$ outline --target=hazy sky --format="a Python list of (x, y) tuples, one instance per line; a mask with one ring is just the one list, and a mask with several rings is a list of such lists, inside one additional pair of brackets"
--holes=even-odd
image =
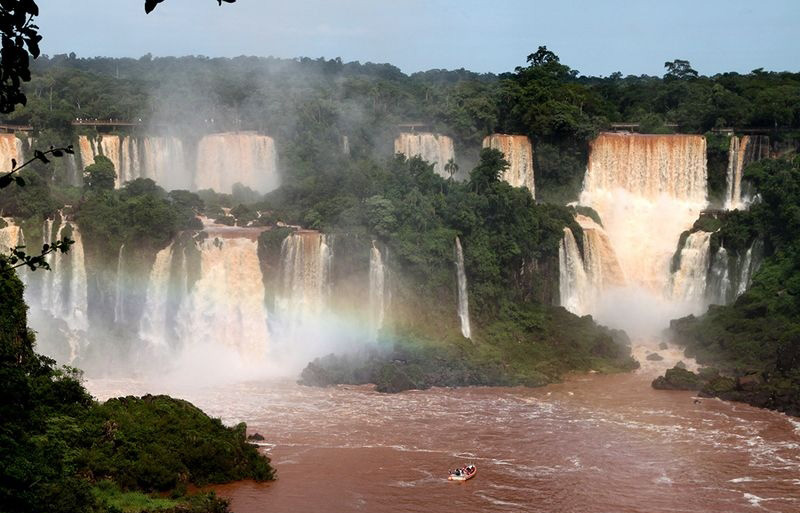
[(542, 44), (559, 54), (562, 62), (588, 75), (607, 75), (617, 70), (629, 74), (663, 74), (663, 62), (677, 58), (687, 59), (703, 74), (731, 71), (747, 72), (760, 66), (769, 70), (800, 71), (800, 0), (488, 0), (241, 0), (218, 7), (216, 0), (167, 0), (149, 15), (144, 15), (143, 0), (39, 0), (43, 53), (51, 54), (75, 52), (79, 57), (110, 56), (173, 55), (315, 57), (393, 63), (407, 73), (434, 68), (465, 68), (475, 71), (503, 72), (525, 63), (525, 57)]

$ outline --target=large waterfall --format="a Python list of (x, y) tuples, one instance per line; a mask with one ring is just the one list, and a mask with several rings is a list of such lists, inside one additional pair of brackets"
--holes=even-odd
[(180, 189), (198, 190), (211, 188), (219, 192), (231, 193), (233, 184), (240, 183), (260, 192), (268, 192), (278, 186), (277, 157), (273, 138), (250, 132), (239, 132), (207, 135), (196, 144), (196, 154), (192, 156), (187, 155), (188, 147), (180, 138), (172, 137), (101, 135), (97, 139), (84, 136), (79, 137), (81, 163), (84, 168), (92, 163), (97, 155), (103, 155), (111, 160), (117, 173), (116, 187), (136, 178), (150, 178), (167, 190)]
[(452, 159), (455, 159), (455, 154), (453, 140), (449, 137), (440, 134), (426, 133), (422, 132), (420, 133), (402, 133), (395, 139), (394, 146), (394, 150), (395, 154), (402, 154), (408, 157), (419, 156), (424, 160), (434, 165), (434, 171), (438, 174), (444, 177), (450, 177), (444, 166)]
[(383, 326), (385, 311), (385, 269), (381, 252), (373, 240), (370, 252), (369, 284), (370, 327), (374, 337), (378, 332)]
[[(565, 233), (562, 264), (568, 266), (567, 272), (577, 272), (580, 268), (585, 275), (585, 285), (580, 285), (581, 277), (561, 279), (561, 287), (580, 286), (599, 289), (598, 293), (562, 291), (563, 305), (579, 313), (591, 313), (604, 322), (623, 324), (627, 320), (621, 311), (626, 308), (639, 308), (660, 311), (664, 317), (650, 322), (652, 330), (663, 328), (655, 325), (683, 311), (695, 311), (698, 307), (687, 304), (677, 304), (670, 289), (670, 263), (681, 233), (690, 228), (707, 202), (706, 142), (702, 136), (676, 135), (665, 136), (603, 133), (593, 143), (579, 204), (593, 208), (601, 217), (603, 228), (586, 219), (579, 220), (585, 232), (583, 252), (586, 261), (582, 267), (568, 257), (574, 237)], [(627, 317), (637, 317), (629, 311)]]
[(124, 322), (125, 294), (125, 285), (124, 252), (125, 244), (122, 244), (119, 251), (115, 289), (114, 323), (119, 323)]
[(744, 168), (749, 164), (765, 158), (769, 158), (769, 145), (768, 138), (764, 136), (730, 136), (729, 160), (727, 171), (725, 209), (730, 210), (745, 208), (751, 199), (745, 193), (742, 188), (742, 180)]
[(502, 178), (511, 185), (517, 187), (526, 187), (535, 198), (535, 192), (533, 158), (533, 149), (530, 141), (527, 136), (518, 135), (494, 134), (483, 139), (483, 147), (501, 150), (509, 164), (509, 168), (504, 171)]
[[(140, 326), (140, 336), (158, 350), (170, 350), (187, 354), (212, 348), (229, 348), (242, 357), (263, 360), (268, 346), (267, 310), (264, 301), (264, 289), (257, 252), (257, 243), (249, 238), (209, 238), (192, 247), (174, 243), (157, 254), (150, 276), (145, 307)], [(199, 251), (200, 270), (198, 279), (190, 284), (186, 254), (192, 251)]]
[(471, 338), (471, 333), (468, 301), (467, 280), (465, 270), (463, 252), (460, 240), (457, 236), (455, 242), (455, 262), (457, 278), (458, 294), (458, 315), (460, 322), (462, 335), (466, 338)]
[(592, 301), (590, 296), (594, 295), (594, 291), (591, 287), (587, 278), (584, 263), (577, 242), (571, 229), (564, 227), (564, 234), (559, 249), (559, 282), (560, 304), (577, 315), (584, 315), (590, 310)]
[(755, 240), (744, 252), (730, 252), (721, 245), (710, 259), (710, 264), (708, 268), (708, 285), (706, 291), (706, 299), (708, 304), (730, 304), (748, 289), (752, 282), (753, 276), (759, 268), (763, 260), (763, 241)]

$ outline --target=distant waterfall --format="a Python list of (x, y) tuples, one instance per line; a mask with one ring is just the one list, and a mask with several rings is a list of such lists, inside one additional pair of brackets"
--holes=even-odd
[(262, 193), (275, 189), (279, 184), (279, 177), (277, 171), (277, 155), (273, 139), (266, 136), (248, 132), (215, 134), (203, 137), (198, 144), (197, 157), (197, 169), (194, 182), (195, 189), (213, 189), (218, 192), (231, 193), (234, 183), (241, 183)]
[(197, 246), (200, 256), (200, 275), (198, 280), (189, 287), (185, 249), (176, 243), (158, 253), (150, 275), (144, 312), (140, 327), (140, 336), (158, 350), (189, 351), (199, 347), (219, 346), (236, 350), (241, 356), (259, 359), (264, 357), (268, 346), (267, 310), (264, 304), (264, 289), (255, 241), (245, 238), (226, 239), (208, 238)]
[(559, 286), (560, 304), (568, 310), (578, 315), (584, 315), (589, 308), (587, 296), (592, 293), (578, 246), (577, 242), (571, 229), (564, 228), (564, 235), (559, 246)]
[(741, 253), (731, 253), (723, 247), (719, 247), (711, 260), (709, 272), (709, 284), (707, 292), (708, 302), (712, 304), (730, 304), (747, 290), (752, 283), (753, 277), (760, 267), (763, 260), (763, 241), (756, 239), (748, 249)]
[(384, 320), (385, 310), (385, 270), (381, 253), (373, 241), (370, 253), (369, 286), (370, 322), (373, 336), (376, 336), (378, 331), (382, 328)]
[(170, 271), (175, 245), (174, 243), (157, 253), (156, 258), (149, 276), (144, 310), (140, 324), (140, 337), (156, 347), (168, 347), (171, 336), (167, 318), (168, 303), (170, 299)]
[(415, 156), (419, 156), (424, 160), (434, 165), (434, 171), (441, 176), (445, 177), (449, 176), (444, 167), (450, 159), (455, 159), (455, 154), (453, 140), (449, 137), (443, 135), (430, 133), (402, 133), (395, 139), (394, 146), (394, 150), (395, 154), (402, 154), (410, 158)]
[(689, 235), (679, 254), (679, 266), (671, 278), (671, 296), (676, 299), (695, 302), (698, 307), (697, 313), (700, 313), (705, 306), (706, 289), (710, 263), (710, 252), (711, 232), (697, 231)]
[(765, 136), (730, 136), (729, 158), (727, 172), (726, 186), (725, 209), (730, 210), (746, 208), (751, 200), (743, 191), (742, 180), (744, 169), (748, 164), (769, 157), (769, 139)]
[(125, 291), (124, 282), (125, 278), (124, 271), (124, 252), (125, 244), (122, 244), (119, 249), (115, 291), (114, 323), (120, 323), (124, 322), (124, 303)]
[(0, 229), (0, 253), (7, 255), (11, 249), (19, 245), (22, 238), (22, 231), (20, 227), (16, 225), (12, 218), (2, 218), (6, 225), (6, 226)]
[(265, 357), (269, 341), (267, 322), (267, 311), (264, 301), (264, 289), (257, 252), (257, 243), (249, 238), (204, 240), (200, 245), (201, 274), (178, 309), (176, 317), (176, 333), (184, 348), (191, 351), (194, 344), (212, 344), (236, 350), (242, 356), (258, 359)]
[[(97, 138), (79, 136), (78, 144), (82, 169), (93, 163), (96, 156), (103, 155), (113, 162), (117, 176), (115, 184), (119, 189), (126, 182), (139, 178), (150, 178), (167, 190), (182, 189), (194, 190), (211, 188), (219, 192), (231, 193), (233, 184), (240, 183), (262, 193), (275, 189), (280, 181), (277, 169), (277, 155), (274, 142), (270, 137), (250, 132), (208, 134), (197, 143), (196, 156), (187, 155), (188, 148), (181, 139), (175, 137), (102, 135)], [(195, 164), (193, 169), (190, 162)]]
[(88, 319), (87, 278), (82, 240), (77, 224), (69, 223), (61, 214), (57, 233), (54, 233), (54, 221), (46, 220), (43, 227), (43, 244), (50, 244), (67, 236), (74, 241), (67, 253), (51, 253), (45, 257), (51, 268), (50, 272), (44, 275), (39, 307), (54, 317), (64, 320), (72, 330), (86, 330), (88, 326)]
[(457, 274), (458, 290), (458, 316), (460, 320), (462, 335), (466, 338), (471, 338), (471, 333), (468, 302), (467, 280), (465, 272), (463, 252), (460, 240), (457, 236), (455, 242), (455, 262)]
[(24, 158), (23, 149), (23, 142), (13, 134), (0, 134), (0, 173), (4, 173), (12, 170), (12, 159), (16, 160), (17, 164), (21, 164)]
[(291, 332), (305, 324), (313, 322), (325, 310), (329, 294), (331, 265), (333, 256), (325, 235), (317, 232), (303, 231), (291, 234), (284, 239), (281, 247), (280, 292), (276, 296), (276, 309), (284, 326)]
[(516, 187), (527, 187), (533, 197), (535, 197), (535, 191), (533, 157), (533, 148), (527, 136), (521, 135), (492, 134), (483, 140), (483, 147), (496, 149), (502, 152), (510, 166), (503, 172), (502, 179)]

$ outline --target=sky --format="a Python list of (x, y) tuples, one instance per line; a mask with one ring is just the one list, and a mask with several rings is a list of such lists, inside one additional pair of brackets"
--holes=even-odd
[(219, 7), (216, 0), (165, 0), (151, 15), (144, 14), (144, 0), (38, 0), (42, 52), (50, 55), (74, 52), (80, 57), (108, 56), (119, 57), (203, 55), (210, 56), (340, 57), (345, 61), (392, 63), (407, 73), (438, 68), (463, 68), (478, 72), (506, 72), (525, 64), (525, 57), (544, 44), (566, 64), (585, 75), (606, 76), (612, 73), (664, 75), (663, 62), (686, 58), (702, 74), (711, 75), (725, 71), (748, 72), (759, 67), (772, 71), (800, 71), (800, 0), (493, 0), (242, 0)]

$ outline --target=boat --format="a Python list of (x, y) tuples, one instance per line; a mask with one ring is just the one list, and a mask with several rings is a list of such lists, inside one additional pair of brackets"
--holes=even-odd
[(473, 478), (477, 474), (477, 469), (474, 464), (469, 464), (455, 471), (451, 471), (448, 476), (448, 480), (453, 481), (466, 481)]

